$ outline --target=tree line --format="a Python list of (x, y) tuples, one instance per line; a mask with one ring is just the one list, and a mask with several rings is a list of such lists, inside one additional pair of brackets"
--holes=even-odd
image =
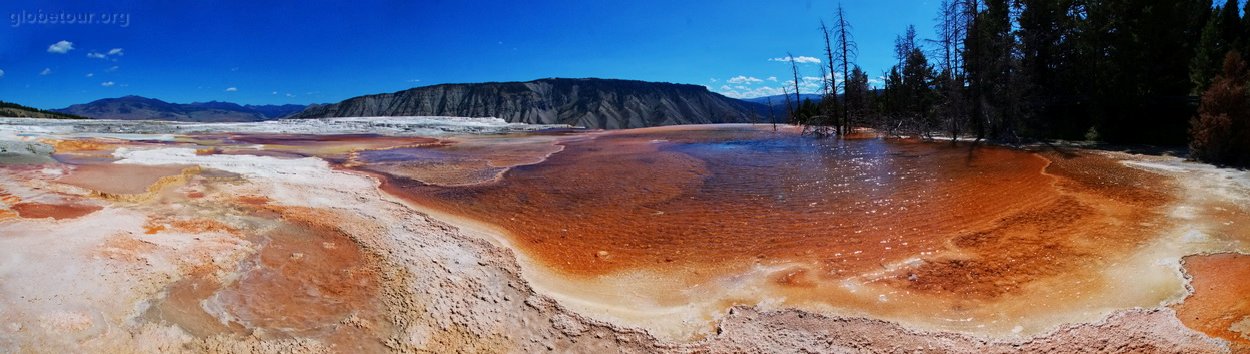
[(88, 118), (71, 114), (51, 111), (26, 106), (10, 102), (0, 101), (0, 117), (9, 116), (18, 117), (29, 116), (25, 112), (37, 112), (49, 118), (66, 119), (86, 119)]
[(825, 136), (847, 132), (851, 126), (870, 126), (891, 134), (960, 137), (1008, 143), (1048, 139), (1091, 140), (1120, 144), (1191, 145), (1192, 156), (1210, 161), (1250, 165), (1250, 94), (1245, 63), (1239, 53), (1250, 52), (1250, 16), (1244, 16), (1237, 0), (1218, 5), (1209, 0), (943, 0), (935, 19), (936, 39), (918, 39), (914, 25), (906, 27), (894, 42), (896, 63), (881, 75), (881, 88), (871, 90), (867, 74), (855, 62), (855, 44), (845, 12), (840, 5), (830, 26), (819, 26), (825, 40), (825, 96), (818, 105), (798, 100), (798, 66), (791, 62), (795, 78), (793, 104), (787, 94), (791, 123), (805, 125), (806, 131)]

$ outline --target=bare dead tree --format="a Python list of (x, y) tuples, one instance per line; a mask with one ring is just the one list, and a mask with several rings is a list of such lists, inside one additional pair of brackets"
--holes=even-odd
[[(971, 57), (975, 65), (985, 54), (981, 53), (982, 39), (979, 34), (971, 31), (981, 27), (978, 20), (981, 2), (980, 0), (963, 0), (962, 4), (964, 16), (969, 20), (966, 27), (969, 32), (965, 44), (967, 51), (964, 55), (965, 67), (965, 73), (968, 77), (968, 95), (970, 101), (969, 114), (971, 121), (976, 132), (976, 138), (972, 144), (977, 144), (987, 136), (986, 105), (982, 87), (985, 86), (981, 79), (981, 74), (967, 71), (966, 62)], [(983, 66), (977, 63), (976, 67)], [(975, 71), (985, 70), (979, 68)]]
[[(825, 90), (821, 106), (836, 109), (837, 97), (837, 83), (832, 74), (836, 72), (835, 67), (835, 58), (831, 38), (831, 31), (822, 19), (820, 29), (824, 37), (827, 71), (824, 66), (821, 67), (822, 75), (822, 79), (826, 84)], [(834, 117), (836, 112), (828, 111), (823, 113), (828, 117)], [(835, 126), (835, 131), (840, 130), (836, 127), (838, 124), (837, 120), (830, 120)]]
[[(772, 124), (773, 130), (777, 132), (777, 127), (774, 110), (773, 105), (771, 98), (773, 96), (766, 96), (766, 102), (768, 106), (769, 112), (769, 119)], [(788, 99), (788, 94), (786, 96)]]
[(964, 86), (964, 78), (962, 60), (967, 29), (971, 20), (969, 14), (965, 9), (969, 0), (943, 0), (940, 6), (935, 29), (939, 36), (937, 40), (927, 40), (932, 44), (937, 44), (938, 55), (941, 59), (938, 64), (940, 95), (939, 110), (942, 117), (946, 121), (951, 137), (951, 143), (955, 144), (962, 130), (962, 124), (967, 114), (967, 107)]
[(962, 61), (963, 41), (966, 35), (969, 18), (968, 14), (964, 9), (964, 0), (943, 0), (940, 6), (935, 29), (940, 38), (926, 41), (933, 44), (937, 44), (939, 52), (934, 54), (942, 58), (938, 65), (940, 70), (946, 71), (948, 76), (957, 77), (961, 75), (962, 69)]
[(837, 96), (832, 75), (827, 72), (824, 66), (820, 66), (820, 74), (822, 86), (822, 100), (817, 105), (820, 119), (812, 119), (811, 123), (816, 136), (821, 137), (831, 135), (829, 131), (836, 131), (837, 127), (837, 122), (836, 118), (837, 110)]
[(904, 34), (895, 38), (895, 50), (898, 63), (897, 63), (900, 68), (904, 66), (906, 58), (910, 55), (913, 49), (916, 49), (916, 33), (913, 26), (908, 26)]
[[(830, 73), (836, 72), (835, 67), (835, 59), (831, 41), (831, 34), (830, 30), (822, 19), (820, 29), (824, 37), (825, 45), (825, 49), (828, 71)], [(836, 82), (835, 82), (833, 91), (836, 93)]]
[(822, 87), (822, 97), (826, 97), (831, 94), (833, 83), (831, 82), (832, 78), (823, 66), (820, 68), (820, 72)]
[(786, 57), (788, 58), (792, 68), (794, 88), (795, 100), (796, 103), (801, 103), (800, 88), (799, 73), (797, 67), (797, 62), (795, 58), (792, 54), (788, 52)]
[[(845, 82), (850, 76), (850, 69), (854, 64), (854, 58), (857, 54), (857, 46), (850, 32), (853, 28), (850, 23), (846, 20), (844, 8), (839, 4), (836, 16), (835, 31), (840, 51), (837, 56), (838, 63), (841, 67), (843, 75), (843, 90), (845, 94)], [(849, 132), (850, 117), (849, 102), (843, 102), (841, 122), (837, 125), (840, 134), (844, 135)], [(836, 86), (833, 92), (837, 93)]]
[(794, 123), (801, 126), (803, 124), (798, 121), (796, 112), (791, 102), (792, 102), (790, 98), (788, 89), (782, 85), (782, 88), (786, 104), (787, 109), (787, 113), (790, 117), (789, 119)]
[[(797, 66), (797, 59), (789, 52), (787, 53), (792, 69), (795, 99), (795, 107), (793, 115), (798, 123), (803, 126), (803, 131), (806, 132), (808, 128), (813, 128), (813, 124), (818, 124), (818, 122), (813, 122), (810, 116), (806, 116), (807, 112), (800, 112), (803, 108), (803, 101), (801, 97), (799, 72)], [(814, 132), (818, 137), (824, 132), (815, 126)]]

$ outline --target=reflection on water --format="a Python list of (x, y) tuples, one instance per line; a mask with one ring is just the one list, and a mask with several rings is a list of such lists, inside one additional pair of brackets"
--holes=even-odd
[[(500, 183), (453, 188), (432, 187), (414, 183), (405, 188), (441, 207), (495, 223), (512, 232), (521, 247), (531, 250), (542, 261), (573, 274), (593, 274), (665, 263), (707, 266), (729, 265), (733, 262), (780, 259), (818, 262), (831, 272), (857, 272), (943, 246), (931, 235), (952, 233), (971, 225), (990, 221), (1006, 209), (1043, 201), (1050, 178), (1040, 174), (1046, 160), (1029, 154), (994, 148), (954, 148), (939, 144), (891, 143), (880, 139), (816, 140), (786, 133), (752, 130), (710, 130), (694, 132), (607, 135), (597, 139), (567, 143), (567, 149), (540, 164), (513, 168)], [(436, 154), (410, 155), (426, 159)]]
[[(1176, 191), (1194, 186), (1087, 151), (1057, 153), (861, 137), (840, 140), (803, 138), (794, 131), (736, 125), (609, 131), (557, 131), (430, 138), (369, 135), (211, 134), (172, 137), (167, 141), (128, 142), (114, 139), (49, 140), (56, 166), (10, 165), (68, 191), (151, 208), (157, 216), (142, 230), (148, 235), (244, 230), (237, 236), (259, 244), (258, 253), (228, 265), (240, 275), (226, 280), (202, 273), (177, 282), (150, 314), (199, 334), (242, 333), (249, 327), (348, 338), (354, 334), (331, 330), (332, 324), (371, 316), (379, 279), (367, 274), (371, 259), (334, 227), (344, 220), (303, 210), (272, 209), (263, 198), (239, 197), (223, 204), (206, 182), (238, 182), (242, 176), (184, 166), (149, 166), (114, 163), (117, 151), (172, 146), (194, 148), (196, 154), (259, 155), (284, 158), (319, 157), (340, 168), (361, 170), (382, 178), (383, 188), (440, 218), (479, 231), (497, 231), (497, 240), (515, 249), (528, 279), (537, 289), (576, 311), (681, 339), (712, 332), (714, 319), (736, 304), (893, 320), (915, 327), (1009, 336), (1044, 333), (1058, 324), (1095, 321), (1115, 309), (1158, 306), (1186, 294), (1176, 259), (1195, 252), (1243, 250), (1245, 209), (1225, 200), (1203, 201)], [(77, 198), (57, 198), (27, 193), (32, 199), (18, 199), (0, 190), (0, 200), (11, 207), (0, 219), (86, 216), (100, 207)], [(259, 224), (218, 223), (240, 214)], [(206, 208), (229, 208), (230, 213), (201, 213)], [(1224, 294), (1208, 293), (1220, 305)]]
[[(999, 334), (1037, 333), (1059, 323), (1092, 320), (1113, 306), (1149, 306), (1184, 291), (1177, 277), (1148, 256), (1131, 258), (1132, 250), (1149, 245), (1160, 227), (1158, 210), (1169, 194), (1142, 186), (1166, 187), (1159, 176), (1126, 168), (1104, 157), (1050, 157), (1013, 149), (878, 139), (814, 139), (783, 131), (741, 127), (650, 129), (599, 133), (590, 138), (560, 140), (563, 150), (543, 160), (506, 168), (501, 177), (456, 185), (432, 182), (430, 174), (498, 174), (499, 166), (488, 162), (522, 144), (503, 147), (486, 144), (435, 146), (359, 155), (357, 168), (384, 174), (386, 189), (434, 210), (500, 227), (509, 243), (542, 268), (531, 273), (539, 285), (590, 311), (656, 328), (659, 321), (687, 323), (664, 329), (689, 334), (689, 324), (706, 320), (733, 304), (771, 304), (910, 321), (932, 328)], [(1104, 269), (1131, 264), (1139, 273), (1111, 279)]]
[(436, 145), (416, 147), (366, 150), (354, 153), (352, 165), (363, 165), (365, 169), (416, 180), (426, 184), (445, 186), (459, 186), (480, 184), (497, 180), (511, 167), (541, 162), (548, 156), (560, 150), (560, 146), (555, 144), (556, 136), (569, 134), (561, 131), (544, 131), (525, 136), (497, 136), (484, 139), (468, 137), (453, 141), (442, 141)]

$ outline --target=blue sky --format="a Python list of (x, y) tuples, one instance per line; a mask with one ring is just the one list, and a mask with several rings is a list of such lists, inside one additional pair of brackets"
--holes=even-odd
[[(0, 100), (53, 109), (97, 99), (134, 94), (180, 103), (215, 100), (252, 104), (333, 102), (362, 94), (389, 92), (430, 84), (493, 81), (522, 81), (548, 77), (601, 77), (698, 84), (731, 96), (758, 96), (778, 91), (781, 84), (768, 77), (789, 78), (788, 62), (768, 60), (788, 53), (823, 59), (819, 20), (831, 20), (838, 1), (595, 1), (363, 1), (341, 2), (293, 1), (18, 1), (0, 3), (5, 22), (0, 29)], [(922, 37), (932, 37), (937, 1), (847, 1), (843, 2), (859, 45), (858, 62), (874, 77), (891, 66), (893, 39), (909, 24), (915, 24)], [(818, 77), (818, 63), (801, 64), (802, 76)], [(50, 17), (78, 23), (48, 23)]]

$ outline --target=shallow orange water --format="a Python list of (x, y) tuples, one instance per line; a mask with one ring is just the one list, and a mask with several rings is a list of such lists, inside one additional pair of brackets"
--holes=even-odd
[[(176, 324), (198, 337), (229, 333), (276, 337), (305, 336), (322, 338), (344, 351), (367, 352), (380, 351), (381, 342), (370, 336), (360, 327), (345, 323), (366, 324), (372, 328), (386, 326), (386, 320), (380, 317), (379, 289), (381, 282), (373, 259), (348, 235), (333, 224), (336, 217), (315, 209), (268, 205), (263, 197), (244, 196), (235, 200), (238, 204), (225, 204), (225, 209), (248, 214), (253, 222), (268, 224), (260, 230), (239, 229), (213, 219), (163, 220), (174, 231), (195, 233), (222, 232), (258, 242), (258, 252), (237, 265), (238, 277), (222, 281), (210, 267), (195, 269), (185, 278), (171, 285), (166, 296), (152, 307), (147, 314), (148, 319)], [(165, 229), (153, 230), (159, 235)]]
[(1175, 306), (1178, 318), (1189, 327), (1232, 342), (1235, 350), (1250, 350), (1250, 280), (1250, 256), (1238, 254), (1191, 255), (1185, 258), (1185, 267), (1192, 278), (1191, 283), (1194, 293), (1182, 303)]
[[(1042, 333), (1057, 324), (1095, 320), (1114, 307), (1152, 306), (1173, 297), (1183, 286), (1154, 260), (1139, 257), (1169, 225), (1164, 209), (1176, 197), (1172, 179), (1126, 166), (1100, 154), (1042, 149), (1036, 151), (875, 138), (868, 133), (846, 140), (800, 137), (795, 131), (741, 126), (711, 126), (572, 133), (445, 137), (438, 139), (365, 136), (241, 135), (189, 137), (180, 143), (210, 154), (260, 154), (283, 157), (318, 156), (340, 167), (381, 176), (384, 190), (439, 213), (497, 227), (508, 245), (517, 248), (536, 287), (595, 313), (600, 303), (631, 325), (650, 326), (653, 318), (667, 318), (679, 328), (658, 329), (684, 335), (733, 305), (773, 305), (918, 323), (926, 328), (997, 334)], [(240, 196), (229, 203), (283, 227), (237, 235), (264, 244), (259, 253), (239, 266), (243, 276), (226, 284), (210, 277), (192, 277), (170, 288), (167, 301), (156, 307), (163, 320), (184, 324), (200, 335), (243, 331), (242, 327), (283, 329), (284, 333), (327, 334), (327, 325), (374, 306), (377, 279), (367, 277), (369, 258), (328, 225), (269, 208), (265, 197)], [(233, 235), (247, 229), (173, 219), (152, 223), (145, 233), (222, 231)], [(81, 165), (60, 180), (65, 183), (110, 160), (92, 155), (61, 162)], [(212, 191), (198, 186), (177, 191), (177, 202), (214, 204)], [(211, 314), (201, 306), (208, 298), (222, 307)], [(233, 316), (232, 325), (220, 325), (221, 312)]]
[[(987, 298), (1009, 294), (1034, 280), (1089, 271), (1128, 252), (1142, 233), (1141, 220), (1152, 218), (1167, 194), (1135, 190), (1148, 175), (1138, 175), (1106, 158), (1034, 153), (1009, 149), (875, 139), (814, 139), (789, 132), (739, 127), (735, 128), (622, 131), (562, 143), (566, 148), (541, 163), (511, 168), (499, 182), (445, 188), (420, 182), (420, 178), (396, 173), (396, 154), (360, 155), (364, 169), (370, 169), (370, 158), (384, 157), (388, 168), (371, 170), (392, 175), (386, 188), (426, 206), (500, 226), (516, 246), (540, 263), (570, 277), (586, 277), (639, 269), (654, 270), (679, 269), (707, 275), (744, 270), (752, 264), (806, 264), (774, 277), (775, 284), (802, 289), (852, 276), (892, 270), (901, 262), (924, 260), (906, 270), (877, 276), (874, 280), (912, 291)], [(808, 291), (790, 297), (822, 296)]]
[(136, 165), (99, 163), (97, 164), (83, 164), (77, 165), (64, 176), (58, 179), (57, 182), (103, 193), (115, 195), (140, 194), (147, 192), (163, 178), (173, 177), (183, 173), (187, 168), (194, 167), (190, 165)]
[(51, 218), (59, 220), (77, 218), (97, 211), (102, 209), (102, 207), (91, 205), (65, 204), (51, 204), (25, 202), (16, 204), (11, 207), (20, 217), (33, 219), (42, 218)]

